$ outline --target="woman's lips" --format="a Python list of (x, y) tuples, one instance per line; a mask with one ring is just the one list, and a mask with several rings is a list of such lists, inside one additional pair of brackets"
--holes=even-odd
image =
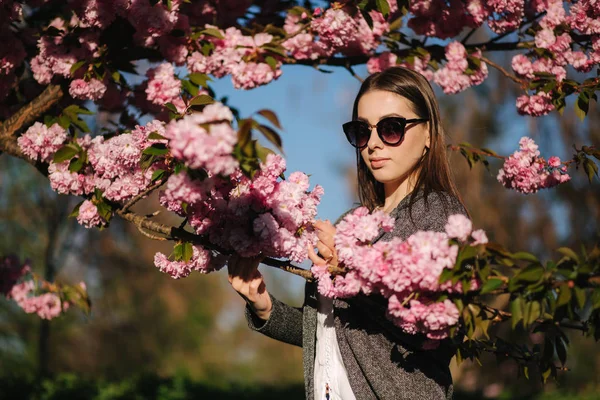
[(370, 161), (372, 169), (373, 168), (379, 168), (383, 167), (386, 162), (390, 160), (387, 158), (379, 158), (377, 159), (371, 159)]

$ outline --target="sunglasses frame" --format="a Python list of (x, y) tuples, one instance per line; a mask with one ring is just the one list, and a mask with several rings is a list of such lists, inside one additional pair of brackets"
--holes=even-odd
[[(369, 139), (372, 132), (372, 129), (375, 128), (379, 138), (387, 145), (393, 146), (399, 144), (403, 139), (405, 135), (406, 131), (406, 127), (409, 123), (418, 122), (425, 122), (429, 120), (428, 118), (419, 118), (407, 119), (403, 117), (397, 117), (393, 116), (384, 118), (377, 122), (377, 124), (373, 125), (361, 120), (355, 120), (347, 122), (342, 125), (343, 130), (348, 141), (353, 147), (360, 148), (364, 148), (368, 143), (368, 138), (366, 144), (362, 146), (355, 145), (350, 139), (349, 135), (346, 130), (349, 125), (358, 123), (362, 124), (368, 128), (369, 132)], [(397, 142), (393, 143), (386, 141), (380, 131), (379, 126), (382, 122), (392, 119), (395, 120), (400, 120), (403, 124), (403, 131), (400, 136), (400, 138)]]

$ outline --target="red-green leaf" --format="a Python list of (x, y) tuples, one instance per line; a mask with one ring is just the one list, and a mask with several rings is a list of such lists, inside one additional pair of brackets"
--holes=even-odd
[(262, 109), (257, 112), (257, 113), (265, 118), (270, 122), (276, 127), (279, 129), (282, 129), (281, 125), (276, 115), (273, 111), (266, 109)]
[(202, 94), (202, 95), (195, 97), (191, 100), (189, 104), (193, 106), (205, 105), (214, 103), (214, 99), (208, 95)]

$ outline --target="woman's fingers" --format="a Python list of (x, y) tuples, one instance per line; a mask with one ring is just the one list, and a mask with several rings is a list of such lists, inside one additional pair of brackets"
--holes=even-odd
[(327, 264), (326, 260), (318, 256), (314, 251), (313, 247), (309, 244), (308, 247), (308, 256), (311, 261), (316, 265), (325, 265)]
[(324, 244), (320, 241), (318, 241), (316, 246), (321, 256), (325, 258), (326, 259), (332, 258), (334, 254), (333, 250)]

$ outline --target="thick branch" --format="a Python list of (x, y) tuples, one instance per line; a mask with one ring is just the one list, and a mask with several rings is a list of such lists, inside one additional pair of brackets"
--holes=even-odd
[(63, 92), (60, 86), (56, 85), (49, 85), (43, 92), (5, 121), (0, 127), (0, 138), (4, 138), (9, 137), (22, 128), (32, 123), (62, 98)]
[[(162, 224), (151, 220), (146, 217), (139, 215), (129, 211), (124, 211), (121, 209), (116, 211), (116, 214), (127, 221), (131, 222), (139, 228), (142, 228), (152, 232), (161, 234), (171, 240), (180, 240), (188, 242), (218, 251), (223, 254), (231, 254), (229, 250), (222, 249), (209, 242), (202, 236), (194, 234), (183, 229)], [(313, 279), (312, 273), (308, 270), (296, 266), (289, 261), (285, 260), (279, 260), (272, 258), (265, 258), (260, 263), (289, 272), (309, 280)], [(330, 266), (329, 271), (333, 274), (339, 274), (345, 270), (339, 267)]]

